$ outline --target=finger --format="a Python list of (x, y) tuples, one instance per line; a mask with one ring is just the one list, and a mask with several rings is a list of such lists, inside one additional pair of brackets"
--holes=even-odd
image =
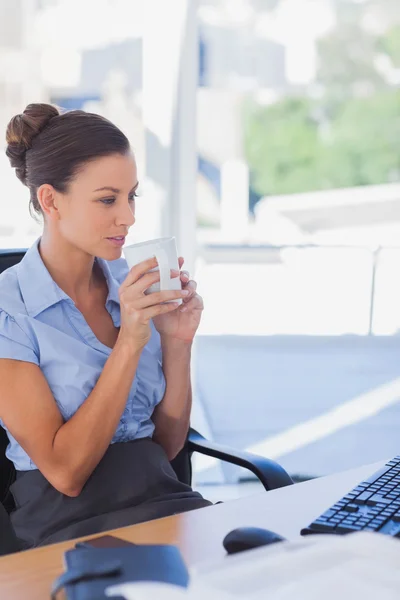
[(175, 269), (171, 269), (171, 278), (176, 278), (180, 276), (180, 271)]
[(146, 273), (152, 269), (158, 266), (157, 259), (154, 257), (151, 258), (138, 264), (131, 268), (126, 278), (120, 287), (124, 288), (128, 287), (137, 281), (141, 277)]
[(170, 290), (168, 291), (163, 291), (151, 293), (138, 300), (136, 303), (136, 307), (140, 310), (146, 308), (169, 301), (174, 300), (181, 300), (189, 294), (184, 290)]
[(181, 269), (184, 263), (184, 259), (183, 257), (179, 257), (178, 259), (179, 269)]
[(172, 312), (178, 308), (180, 304), (176, 302), (171, 302), (173, 303), (160, 304), (150, 307), (144, 310), (143, 314), (146, 320), (148, 319), (152, 319), (157, 316), (163, 314), (167, 313)]
[(204, 305), (202, 297), (200, 295), (196, 294), (195, 296), (191, 298), (188, 302), (183, 304), (180, 308), (180, 312), (184, 312), (192, 310), (198, 310), (202, 311), (204, 309)]
[(189, 293), (185, 299), (184, 297), (184, 302), (188, 302), (196, 293), (197, 288), (197, 284), (194, 280), (190, 280), (186, 285), (184, 285), (183, 289), (189, 291)]
[[(149, 273), (147, 273), (140, 278), (136, 283), (139, 291), (144, 292), (152, 285), (160, 281), (160, 274), (159, 270)], [(179, 276), (179, 271), (171, 270), (170, 273), (170, 278), (175, 278)]]
[[(160, 281), (160, 274), (159, 270), (148, 272), (141, 276), (135, 281), (130, 284), (126, 284), (128, 277), (120, 288), (121, 292), (125, 290), (132, 287), (134, 285), (138, 293), (143, 293), (152, 285)], [(179, 271), (172, 269), (170, 273), (171, 278), (175, 278), (179, 276)]]
[(180, 277), (181, 275), (181, 280), (183, 283), (187, 283), (189, 281), (190, 277), (189, 272), (184, 270), (185, 271), (181, 271)]
[(153, 272), (147, 273), (143, 275), (136, 281), (132, 285), (136, 291), (140, 294), (144, 293), (150, 286), (160, 281), (160, 273), (158, 270)]

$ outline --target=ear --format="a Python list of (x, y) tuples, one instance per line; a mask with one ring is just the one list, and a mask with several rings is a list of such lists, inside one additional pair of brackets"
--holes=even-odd
[(59, 218), (59, 211), (57, 205), (57, 193), (55, 189), (49, 184), (44, 184), (39, 187), (37, 191), (37, 195), (38, 201), (41, 207), (44, 216), (49, 219)]

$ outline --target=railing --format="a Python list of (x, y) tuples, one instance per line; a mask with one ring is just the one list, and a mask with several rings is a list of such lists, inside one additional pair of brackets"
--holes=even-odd
[[(365, 251), (369, 253), (371, 258), (371, 271), (369, 297), (369, 312), (368, 335), (374, 335), (375, 310), (376, 306), (377, 282), (377, 274), (379, 270), (382, 253), (394, 251), (400, 252), (400, 246), (379, 246), (372, 248), (368, 246), (354, 245), (331, 245), (297, 244), (271, 245), (267, 244), (251, 245), (221, 244), (204, 244), (200, 246), (199, 251), (200, 260), (207, 264), (240, 263), (250, 263), (248, 264), (274, 262), (281, 259), (285, 252), (289, 250), (332, 250)], [(398, 275), (400, 288), (400, 267)], [(393, 277), (397, 277), (397, 273), (393, 273)]]

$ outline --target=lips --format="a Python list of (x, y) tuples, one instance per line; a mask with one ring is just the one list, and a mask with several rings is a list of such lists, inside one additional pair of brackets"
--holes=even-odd
[(114, 236), (116, 237), (111, 237), (105, 238), (109, 241), (115, 246), (122, 246), (124, 245), (126, 236)]

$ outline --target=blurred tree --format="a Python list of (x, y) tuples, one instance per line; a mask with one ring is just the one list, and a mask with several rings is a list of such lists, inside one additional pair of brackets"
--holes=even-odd
[(390, 58), (394, 67), (400, 68), (400, 23), (392, 27), (387, 31), (385, 35), (380, 38), (379, 43), (379, 49), (388, 55)]
[(277, 7), (280, 2), (280, 0), (249, 0), (250, 4), (254, 8), (256, 12), (268, 11), (272, 11), (273, 10)]
[(362, 29), (364, 5), (349, 0), (333, 0), (337, 11), (337, 26), (319, 41), (317, 51), (319, 59), (317, 79), (323, 94), (318, 101), (307, 96), (283, 98), (273, 105), (259, 107), (248, 105), (245, 114), (245, 151), (252, 174), (252, 187), (258, 195), (293, 193), (331, 188), (384, 183), (400, 179), (400, 90), (389, 86), (374, 64), (377, 53), (382, 51), (389, 55), (394, 65), (400, 65), (400, 38), (398, 25), (393, 25), (385, 36), (380, 37)]
[(318, 151), (319, 142), (318, 135), (318, 125), (312, 117), (312, 112), (309, 99), (300, 97), (298, 98), (286, 98), (272, 106), (253, 109), (249, 107), (245, 132), (245, 147), (247, 159), (251, 167), (253, 178), (252, 184), (255, 192), (263, 195), (285, 193), (307, 189), (318, 189), (319, 185), (312, 176)]
[(371, 92), (381, 88), (385, 85), (385, 80), (376, 68), (374, 61), (377, 53), (378, 38), (362, 26), (364, 10), (363, 4), (358, 4), (344, 0), (335, 0), (336, 16), (336, 26), (324, 37), (317, 42), (317, 80), (324, 88), (331, 100), (342, 101), (347, 97)]
[(271, 106), (248, 110), (245, 130), (245, 151), (252, 173), (252, 185), (256, 193), (263, 195), (294, 193), (322, 189), (384, 183), (400, 179), (400, 90), (389, 90), (367, 97), (352, 98), (343, 103), (325, 132), (317, 118), (319, 105), (307, 98), (286, 98)]
[(400, 90), (394, 89), (364, 98), (355, 98), (344, 104), (341, 111), (333, 125), (333, 141), (332, 148), (335, 152), (332, 162), (331, 170), (337, 173), (335, 184), (351, 186), (383, 183), (400, 180)]
[(379, 20), (379, 21), (387, 26), (393, 24), (400, 23), (399, 0), (364, 0), (365, 4), (365, 7), (371, 11), (375, 20)]

